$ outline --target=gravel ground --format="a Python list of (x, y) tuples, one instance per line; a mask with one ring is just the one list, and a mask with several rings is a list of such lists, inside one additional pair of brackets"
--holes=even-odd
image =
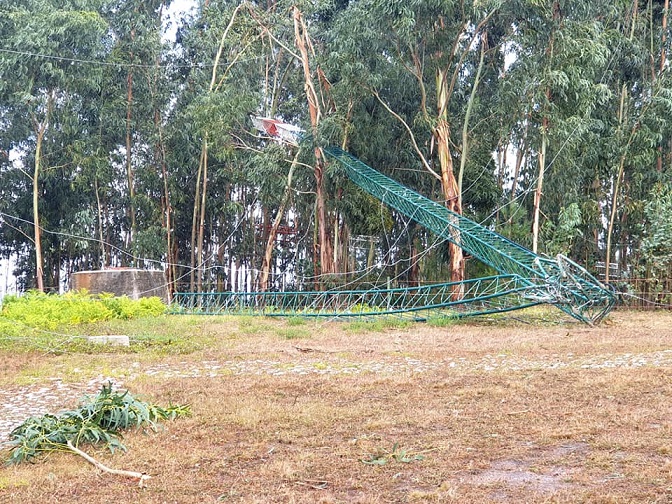
[(512, 372), (570, 368), (588, 369), (654, 367), (664, 368), (672, 367), (672, 349), (648, 353), (631, 353), (593, 356), (589, 358), (577, 357), (573, 353), (548, 355), (541, 359), (531, 360), (507, 354), (489, 355), (475, 361), (462, 358), (432, 362), (408, 358), (389, 358), (374, 362), (368, 361), (354, 362), (332, 357), (323, 359), (300, 357), (294, 362), (270, 360), (184, 362), (172, 365), (155, 365), (145, 368), (139, 363), (134, 363), (127, 371), (119, 371), (117, 376), (101, 376), (79, 383), (64, 383), (58, 375), (38, 384), (0, 388), (0, 442), (5, 441), (11, 431), (28, 417), (58, 412), (65, 409), (74, 407), (83, 396), (97, 393), (103, 384), (111, 383), (116, 388), (123, 387), (124, 382), (143, 376), (166, 378), (189, 378), (246, 375), (269, 375), (273, 376), (318, 374), (323, 375), (354, 374), (360, 373), (397, 374), (421, 373), (447, 369), (459, 372)]

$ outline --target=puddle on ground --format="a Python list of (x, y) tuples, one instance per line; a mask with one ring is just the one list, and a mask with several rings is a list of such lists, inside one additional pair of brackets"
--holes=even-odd
[(492, 463), (489, 468), (464, 478), (462, 482), (477, 485), (489, 485), (502, 484), (510, 486), (525, 486), (541, 493), (552, 493), (569, 488), (570, 484), (566, 481), (570, 474), (568, 469), (556, 466), (542, 472), (532, 471), (528, 463), (515, 460), (505, 460)]
[[(563, 466), (559, 460), (574, 454), (585, 454), (589, 449), (589, 445), (584, 442), (575, 442), (562, 445), (530, 453), (529, 457), (522, 459), (510, 459), (494, 461), (485, 469), (461, 475), (460, 482), (466, 485), (507, 487), (511, 489), (524, 487), (528, 490), (547, 495), (571, 489), (573, 485), (571, 481), (573, 469)], [(498, 492), (496, 500), (506, 500), (501, 492)]]

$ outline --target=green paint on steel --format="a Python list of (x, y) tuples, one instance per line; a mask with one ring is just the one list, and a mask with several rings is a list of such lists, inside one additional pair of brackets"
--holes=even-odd
[[(289, 292), (235, 292), (175, 293), (172, 306), (173, 313), (238, 314), (277, 316), (331, 317), (365, 317), (385, 315), (409, 316), (417, 319), (432, 316), (458, 317), (505, 312), (544, 303), (555, 305), (569, 315), (588, 324), (598, 323), (614, 306), (614, 295), (582, 267), (562, 255), (554, 259), (541, 256), (465, 217), (450, 211), (446, 207), (423, 196), (387, 177), (338, 147), (328, 147), (323, 151), (343, 166), (354, 183), (384, 203), (424, 226), (438, 236), (459, 246), (466, 252), (496, 270), (501, 275), (450, 283), (391, 289), (307, 291)], [(458, 287), (465, 294), (458, 301), (453, 298)]]
[(424, 226), (441, 237), (459, 246), (466, 252), (490, 266), (503, 275), (516, 275), (520, 282), (528, 286), (530, 299), (554, 305), (578, 320), (591, 324), (599, 322), (613, 307), (615, 300), (614, 295), (582, 267), (562, 255), (554, 259), (541, 256), (465, 217), (450, 211), (446, 207), (415, 192), (377, 171), (338, 147), (324, 148), (325, 153), (345, 167), (349, 177), (354, 183), (389, 206)]
[(456, 283), (445, 283), (411, 287), (384, 289), (277, 292), (231, 292), (175, 293), (172, 306), (173, 313), (210, 314), (239, 314), (273, 316), (333, 317), (367, 317), (385, 315), (411, 315), (415, 318), (425, 318), (431, 316), (464, 316), (494, 313), (533, 306), (540, 303), (535, 294), (536, 288), (529, 285), (516, 275), (499, 275), (468, 280), (460, 284), (464, 292), (464, 298), (458, 301), (451, 299)]

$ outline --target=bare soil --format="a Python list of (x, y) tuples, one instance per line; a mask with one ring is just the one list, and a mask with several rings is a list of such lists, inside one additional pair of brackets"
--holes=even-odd
[[(668, 312), (616, 312), (595, 329), (571, 321), (522, 323), (512, 318), (490, 321), (469, 321), (440, 328), (421, 324), (375, 332), (338, 322), (312, 322), (296, 326), (285, 320), (205, 318), (194, 324), (194, 336), (207, 333), (214, 343), (186, 355), (150, 356), (136, 353), (0, 355), (0, 403), (21, 402), (19, 416), (68, 407), (85, 391), (108, 379), (159, 404), (190, 403), (194, 415), (167, 424), (159, 433), (128, 433), (126, 454), (90, 448), (90, 452), (108, 466), (151, 474), (146, 488), (139, 488), (137, 482), (101, 472), (71, 453), (56, 453), (30, 464), (0, 468), (0, 502), (89, 503), (412, 503), (416, 502), (503, 503), (542, 502), (648, 503), (672, 501), (672, 314)], [(6, 408), (0, 414), (8, 419), (16, 409)]]

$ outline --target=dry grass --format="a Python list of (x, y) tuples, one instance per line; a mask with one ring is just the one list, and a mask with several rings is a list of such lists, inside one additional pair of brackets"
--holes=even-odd
[[(419, 324), (376, 332), (337, 323), (309, 323), (302, 325), (267, 319), (204, 318), (192, 323), (193, 336), (208, 342), (189, 355), (110, 354), (106, 355), (0, 355), (0, 387), (26, 375), (45, 380), (48, 368), (58, 376), (71, 377), (73, 367), (92, 376), (100, 366), (124, 376), (124, 386), (159, 403), (192, 403), (194, 416), (171, 423), (159, 434), (128, 434), (126, 454), (95, 453), (108, 466), (151, 473), (148, 488), (140, 490), (133, 482), (101, 473), (73, 455), (55, 454), (37, 464), (0, 468), (0, 502), (270, 503), (543, 502), (571, 503), (664, 502), (672, 501), (672, 353), (672, 314), (620, 312), (596, 329), (570, 322), (562, 324), (525, 324), (506, 319), (496, 324), (472, 322), (437, 328)], [(223, 364), (212, 376), (185, 377), (137, 372), (161, 364), (166, 370), (191, 368), (205, 361)], [(261, 361), (274, 370), (331, 369), (334, 373), (234, 374), (223, 363), (243, 364)], [(634, 357), (644, 359), (642, 366), (607, 365)], [(385, 465), (367, 465), (362, 460), (384, 460)], [(411, 461), (399, 461), (402, 449)]]

